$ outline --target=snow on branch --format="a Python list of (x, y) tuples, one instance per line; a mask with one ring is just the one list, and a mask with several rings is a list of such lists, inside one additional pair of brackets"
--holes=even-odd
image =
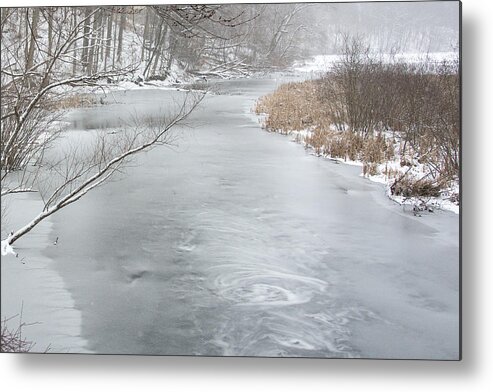
[[(118, 142), (113, 145), (108, 146), (104, 143), (97, 144), (92, 156), (95, 160), (98, 156), (100, 158), (91, 162), (84, 162), (80, 165), (75, 165), (73, 172), (69, 170), (61, 186), (56, 188), (45, 204), (45, 208), (33, 219), (23, 227), (14, 232), (5, 240), (9, 247), (18, 239), (29, 232), (42, 221), (59, 210), (75, 202), (92, 190), (106, 182), (113, 174), (121, 169), (123, 164), (132, 156), (160, 145), (167, 144), (166, 135), (170, 129), (184, 121), (202, 101), (204, 94), (196, 94), (188, 93), (177, 113), (170, 119), (163, 117), (160, 123), (155, 126), (149, 125), (144, 125), (139, 128), (133, 129), (127, 138), (123, 137), (123, 145), (118, 145)], [(94, 170), (96, 171), (86, 179), (83, 174), (87, 174)]]
[(37, 191), (31, 188), (14, 188), (12, 189), (8, 189), (2, 190), (0, 194), (1, 196), (2, 197), (10, 194), (23, 193), (36, 193)]

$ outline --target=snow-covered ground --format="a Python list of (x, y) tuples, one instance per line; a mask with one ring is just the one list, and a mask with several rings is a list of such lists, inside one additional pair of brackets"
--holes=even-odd
[[(387, 54), (375, 56), (375, 59), (381, 59), (385, 62), (396, 62), (403, 61), (407, 63), (411, 63), (416, 64), (425, 62), (430, 63), (437, 63), (448, 62), (456, 60), (458, 57), (458, 52), (433, 52), (428, 54), (418, 53), (403, 53), (392, 55)], [(293, 70), (300, 73), (313, 75), (314, 77), (319, 76), (325, 72), (330, 71), (331, 68), (341, 60), (342, 56), (340, 55), (317, 55), (307, 60), (298, 62), (293, 66)]]

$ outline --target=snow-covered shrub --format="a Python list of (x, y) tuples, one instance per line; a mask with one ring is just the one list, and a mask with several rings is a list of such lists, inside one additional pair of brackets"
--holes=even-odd
[(436, 197), (440, 196), (440, 186), (436, 184), (432, 181), (428, 179), (416, 179), (410, 176), (406, 176), (395, 180), (391, 188), (392, 195), (398, 196), (402, 196), (406, 198), (417, 197)]

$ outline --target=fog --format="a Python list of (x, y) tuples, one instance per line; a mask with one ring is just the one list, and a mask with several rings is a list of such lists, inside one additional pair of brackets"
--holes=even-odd
[(336, 53), (344, 36), (358, 37), (365, 41), (374, 50), (388, 53), (390, 51), (419, 52), (443, 52), (458, 50), (459, 38), (459, 2), (451, 1), (438, 1), (434, 2), (338, 3), (327, 3), (315, 5), (305, 12), (315, 15), (316, 22), (308, 28), (314, 32), (318, 31), (320, 47), (312, 48), (319, 52)]

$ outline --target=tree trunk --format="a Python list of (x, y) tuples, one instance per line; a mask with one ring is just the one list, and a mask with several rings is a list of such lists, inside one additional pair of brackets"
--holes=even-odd
[(121, 58), (123, 47), (123, 34), (125, 29), (126, 17), (125, 13), (122, 12), (120, 16), (120, 22), (118, 38), (117, 63), (121, 64)]
[(25, 19), (24, 30), (24, 34), (20, 33), (19, 32), (19, 37), (25, 37), (25, 41), (24, 50), (26, 65), (27, 61), (29, 49), (29, 41), (27, 37), (29, 37), (29, 8), (25, 8)]
[(53, 15), (50, 9), (47, 11), (47, 15), (48, 33), (48, 46), (47, 50), (48, 52), (48, 56), (52, 56), (53, 40)]
[(168, 52), (168, 56), (166, 66), (166, 70), (168, 73), (170, 69), (173, 61), (174, 56), (174, 52), (176, 44), (176, 40), (173, 33), (173, 30), (170, 30), (168, 36), (169, 41)]
[(156, 54), (152, 71), (153, 76), (154, 75), (156, 74), (157, 66), (160, 60), (162, 60), (162, 55), (164, 44), (166, 40), (167, 35), (168, 31), (168, 25), (164, 25), (164, 31), (161, 32), (158, 45), (156, 48)]
[[(77, 71), (77, 58), (76, 58), (78, 43), (76, 40), (74, 43), (74, 54), (72, 62), (72, 76), (76, 76), (75, 75)], [(73, 16), (73, 28), (75, 29), (77, 25), (77, 11), (78, 10), (74, 9)]]
[(98, 50), (97, 45), (97, 40), (100, 21), (101, 15), (101, 11), (97, 11), (93, 19), (93, 23), (91, 35), (91, 39), (89, 52), (88, 59), (88, 66), (87, 70), (89, 73), (93, 73), (97, 72), (97, 54)]
[(36, 44), (36, 40), (37, 28), (39, 20), (39, 8), (34, 8), (32, 22), (30, 30), (30, 41), (29, 48), (26, 60), (26, 70), (28, 70), (32, 68), (34, 61), (34, 52)]
[(161, 33), (164, 22), (161, 20), (157, 29), (155, 33), (154, 38), (155, 45), (152, 51), (152, 53), (148, 63), (147, 64), (144, 71), (144, 77), (146, 78), (150, 76), (149, 72), (153, 69), (151, 68), (158, 53), (159, 49), (161, 45)]
[(99, 36), (98, 45), (99, 52), (98, 53), (98, 65), (100, 61), (104, 61), (105, 47), (105, 29), (107, 21), (107, 15), (106, 13), (103, 9), (101, 12), (101, 19)]
[(104, 62), (104, 68), (105, 72), (107, 70), (107, 66), (108, 60), (110, 56), (112, 43), (112, 38), (113, 18), (113, 13), (110, 11), (107, 22), (106, 43), (105, 47), (106, 47), (105, 57)]
[(83, 71), (87, 71), (88, 61), (88, 54), (90, 26), (90, 15), (92, 11), (92, 7), (86, 7), (85, 10), (84, 16), (85, 20), (83, 34), (83, 44), (81, 60)]
[(149, 22), (150, 24), (149, 11), (147, 7), (146, 10), (146, 15), (144, 28), (143, 39), (143, 44), (141, 50), (141, 61), (142, 63), (145, 59), (145, 50), (146, 42), (148, 38), (149, 32)]

